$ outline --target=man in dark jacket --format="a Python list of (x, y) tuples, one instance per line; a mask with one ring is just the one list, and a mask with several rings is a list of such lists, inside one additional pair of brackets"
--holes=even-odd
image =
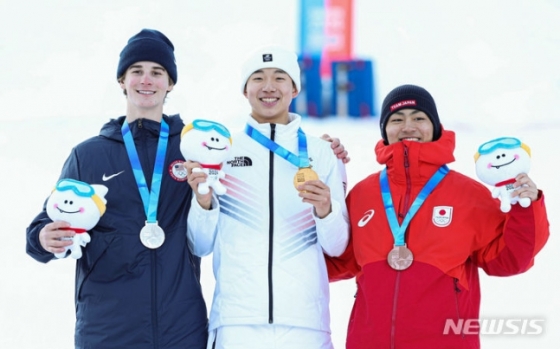
[[(75, 348), (120, 348), (148, 349), (205, 348), (207, 335), (207, 314), (200, 283), (200, 259), (188, 252), (186, 230), (187, 214), (190, 208), (191, 190), (182, 164), (184, 160), (179, 149), (180, 136), (184, 123), (178, 115), (168, 116), (163, 114), (164, 99), (178, 81), (173, 45), (166, 36), (157, 31), (145, 29), (130, 39), (120, 55), (117, 78), (127, 100), (126, 115), (110, 121), (103, 126), (99, 135), (82, 142), (73, 149), (60, 174), (60, 178), (70, 178), (92, 184), (104, 184), (108, 189), (106, 211), (90, 233), (92, 241), (83, 248), (83, 255), (76, 263), (75, 303), (76, 311)], [(50, 220), (44, 208), (27, 229), (27, 253), (38, 261), (45, 263), (55, 258), (53, 254), (63, 252), (72, 241), (65, 240), (75, 234), (68, 222)]]

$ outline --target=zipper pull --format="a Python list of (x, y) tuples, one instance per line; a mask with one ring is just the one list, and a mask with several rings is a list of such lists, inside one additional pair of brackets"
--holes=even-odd
[(457, 278), (453, 278), (454, 282), (454, 287), (456, 292), (459, 293), (461, 292), (461, 290), (458, 285), (458, 280)]
[(406, 145), (402, 145), (404, 146), (404, 164), (405, 168), (408, 168), (409, 166), (408, 148)]

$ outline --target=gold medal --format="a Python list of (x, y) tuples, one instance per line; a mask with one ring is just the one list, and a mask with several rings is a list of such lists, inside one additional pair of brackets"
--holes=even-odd
[(157, 223), (150, 223), (146, 222), (145, 226), (141, 230), (140, 235), (140, 239), (144, 246), (151, 249), (156, 249), (160, 247), (164, 243), (165, 239), (165, 234), (163, 230)]
[(388, 264), (395, 270), (404, 270), (408, 268), (412, 264), (413, 260), (413, 255), (411, 251), (404, 245), (402, 246), (395, 246), (389, 253), (387, 257)]
[(297, 189), (299, 185), (305, 183), (306, 181), (319, 179), (319, 178), (316, 172), (311, 169), (311, 167), (306, 167), (304, 168), (300, 168), (297, 172), (294, 178), (293, 182), (296, 189)]

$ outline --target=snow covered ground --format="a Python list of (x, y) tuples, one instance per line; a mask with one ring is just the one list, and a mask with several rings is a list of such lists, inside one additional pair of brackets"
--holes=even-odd
[[(248, 111), (247, 103), (238, 91), (237, 72), (246, 50), (271, 41), (297, 49), (297, 19), (298, 1), (226, 0), (146, 1), (100, 1), (84, 4), (69, 0), (14, 2), (0, 0), (0, 58), (3, 82), (0, 86), (0, 162), (2, 170), (0, 212), (6, 238), (0, 252), (0, 347), (24, 349), (47, 348), (68, 349), (73, 347), (74, 310), (73, 306), (74, 264), (70, 259), (42, 265), (25, 255), (25, 228), (40, 209), (73, 145), (97, 133), (105, 120), (122, 114), (126, 103), (115, 80), (117, 56), (129, 37), (144, 27), (161, 29), (175, 43), (179, 74), (178, 84), (167, 102), (166, 113), (181, 112), (184, 119), (212, 118), (234, 128)], [(482, 318), (544, 319), (543, 335), (482, 335), (484, 348), (557, 348), (560, 343), (560, 299), (557, 291), (560, 244), (554, 230), (559, 225), (560, 197), (555, 186), (559, 157), (554, 146), (560, 127), (560, 0), (450, 2), (443, 0), (415, 0), (387, 1), (354, 0), (355, 6), (355, 55), (375, 60), (378, 106), (386, 93), (398, 84), (413, 83), (426, 87), (435, 97), (444, 127), (457, 131), (456, 162), (449, 166), (475, 178), (472, 156), (481, 142), (507, 134), (519, 138), (530, 146), (534, 155), (531, 176), (546, 195), (552, 234), (548, 244), (537, 258), (534, 268), (522, 275), (506, 278), (482, 277)], [(350, 187), (378, 168), (372, 149), (379, 136), (378, 119), (329, 118), (304, 120), (309, 133), (319, 135), (325, 132), (341, 138), (353, 159), (347, 166)], [(333, 340), (337, 349), (344, 348), (347, 322), (355, 290), (354, 280), (331, 284)], [(203, 259), (203, 289), (209, 303), (213, 289), (210, 258)]]

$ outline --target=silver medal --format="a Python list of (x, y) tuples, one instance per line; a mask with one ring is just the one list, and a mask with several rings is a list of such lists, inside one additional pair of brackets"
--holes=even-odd
[(165, 234), (162, 228), (158, 226), (157, 222), (153, 223), (146, 222), (146, 225), (141, 229), (140, 234), (140, 239), (144, 246), (151, 249), (156, 249), (160, 247), (164, 243), (165, 239)]

